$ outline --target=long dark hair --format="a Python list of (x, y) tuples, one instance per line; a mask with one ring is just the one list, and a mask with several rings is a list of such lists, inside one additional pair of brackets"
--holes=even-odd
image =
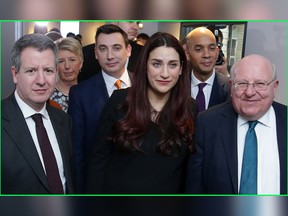
[(147, 90), (149, 85), (147, 75), (147, 62), (150, 54), (154, 49), (162, 46), (171, 47), (175, 49), (179, 55), (181, 64), (182, 72), (176, 84), (172, 89), (168, 100), (166, 104), (158, 115), (157, 122), (159, 133), (161, 138), (157, 149), (162, 153), (166, 155), (175, 156), (179, 155), (181, 148), (181, 141), (186, 143), (191, 151), (193, 149), (192, 142), (192, 138), (194, 131), (194, 119), (191, 104), (189, 73), (187, 65), (187, 61), (185, 53), (180, 43), (175, 37), (168, 33), (158, 32), (151, 36), (142, 50), (132, 79), (132, 85), (129, 91), (122, 108), (124, 109), (125, 117), (113, 125), (113, 135), (112, 139), (115, 145), (122, 148), (131, 150), (144, 152), (141, 147), (141, 143), (144, 136), (147, 133), (149, 125), (151, 122), (151, 106), (148, 99)]

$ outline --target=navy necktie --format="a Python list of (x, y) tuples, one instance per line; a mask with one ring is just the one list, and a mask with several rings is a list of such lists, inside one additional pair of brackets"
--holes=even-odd
[(208, 84), (206, 83), (199, 83), (198, 86), (199, 90), (197, 96), (196, 95), (196, 99), (198, 106), (198, 111), (200, 112), (204, 110), (205, 110), (205, 97), (203, 92), (203, 88)]
[(41, 114), (34, 114), (33, 116), (32, 114), (32, 118), (35, 122), (36, 126), (36, 132), (41, 151), (43, 159), (47, 177), (51, 193), (56, 194), (63, 194), (64, 192), (62, 184), (60, 177), (58, 168), (56, 160), (51, 144), (49, 140), (48, 135), (43, 123), (42, 116)]
[(254, 129), (258, 122), (259, 121), (249, 121), (249, 128), (246, 134), (244, 150), (243, 156), (242, 167), (240, 186), (240, 190), (239, 193), (242, 194), (257, 194), (257, 139), (256, 134)]

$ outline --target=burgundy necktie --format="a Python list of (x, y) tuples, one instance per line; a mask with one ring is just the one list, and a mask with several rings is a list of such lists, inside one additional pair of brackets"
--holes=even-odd
[(55, 156), (45, 128), (43, 123), (42, 116), (41, 114), (34, 114), (33, 116), (32, 114), (32, 118), (35, 122), (36, 126), (36, 132), (41, 151), (43, 159), (47, 177), (51, 193), (56, 194), (62, 194), (64, 193), (62, 183), (60, 177), (58, 168)]
[(203, 92), (203, 88), (208, 84), (206, 83), (199, 83), (198, 86), (199, 90), (197, 96), (196, 95), (196, 99), (198, 106), (198, 111), (200, 112), (204, 110), (205, 110), (205, 97)]

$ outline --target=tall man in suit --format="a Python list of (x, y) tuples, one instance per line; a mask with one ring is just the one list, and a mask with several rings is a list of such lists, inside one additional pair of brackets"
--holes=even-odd
[[(141, 51), (142, 47), (141, 45), (137, 44), (136, 39), (139, 29), (139, 22), (134, 22), (130, 21), (132, 22), (116, 22), (110, 23), (116, 25), (120, 27), (128, 35), (129, 43), (132, 48), (131, 54), (127, 63), (127, 65), (128, 71), (133, 73), (139, 56)], [(78, 82), (81, 82), (88, 79), (94, 75), (98, 72), (101, 71), (101, 67), (98, 61), (95, 57), (95, 53), (94, 51), (95, 47), (95, 43), (91, 44), (90, 44), (83, 47), (83, 52), (84, 60), (82, 69), (78, 76)]]
[[(223, 102), (227, 101), (230, 97), (229, 78), (219, 73), (215, 73), (214, 65), (215, 66), (219, 51), (216, 43), (216, 39), (213, 33), (208, 29), (204, 27), (198, 27), (193, 30), (189, 33), (186, 38), (186, 47), (187, 55), (190, 60), (192, 69), (191, 78), (191, 96), (196, 99), (199, 91), (199, 84), (204, 83), (203, 93), (205, 98), (205, 109)], [(202, 111), (201, 109), (198, 111)]]
[(72, 116), (73, 125), (72, 129), (73, 133), (73, 149), (75, 153), (77, 188), (77, 192), (79, 193), (83, 192), (84, 186), (85, 165), (87, 156), (91, 146), (95, 141), (94, 137), (96, 133), (98, 122), (102, 109), (113, 92), (117, 88), (115, 84), (117, 80), (121, 80), (121, 88), (126, 88), (131, 86), (130, 76), (126, 68), (126, 63), (128, 58), (131, 54), (131, 47), (129, 43), (127, 34), (119, 27), (113, 24), (106, 24), (98, 28), (96, 33), (95, 50), (95, 55), (102, 69), (95, 75), (89, 79), (77, 85), (71, 87), (69, 94), (69, 103), (68, 114)]
[[(196, 154), (191, 156), (188, 168), (187, 191), (189, 193), (228, 194), (235, 194), (242, 193), (241, 189), (248, 180), (252, 180), (252, 176), (256, 173), (253, 182), (255, 190), (255, 194), (287, 194), (287, 106), (278, 103), (273, 100), (279, 83), (274, 66), (268, 59), (262, 56), (253, 54), (245, 57), (232, 66), (230, 82), (232, 100), (207, 110), (199, 114), (197, 119), (195, 132)], [(254, 129), (255, 135), (254, 143), (256, 147), (255, 154), (252, 155), (255, 161), (255, 170), (250, 174), (246, 180), (244, 179), (246, 167), (246, 161), (247, 133), (249, 125), (252, 121), (257, 121)], [(253, 164), (249, 162), (249, 167)]]
[[(57, 46), (46, 36), (38, 34), (28, 34), (20, 38), (14, 45), (12, 52), (12, 66), (11, 70), (16, 88), (14, 92), (6, 99), (2, 100), (2, 158), (1, 163), (2, 177), (1, 192), (4, 194), (35, 194), (66, 193), (73, 193), (72, 176), (72, 157), (71, 126), (71, 120), (67, 114), (51, 106), (46, 102), (50, 97), (55, 88), (57, 72), (56, 64), (57, 60)], [(52, 148), (52, 152), (47, 163), (45, 151), (43, 151), (41, 139), (38, 140), (38, 129), (33, 117), (35, 113), (42, 120), (48, 135), (45, 139)], [(57, 184), (57, 190), (53, 185)], [(51, 161), (55, 162), (51, 165)], [(51, 166), (55, 167), (50, 169)]]

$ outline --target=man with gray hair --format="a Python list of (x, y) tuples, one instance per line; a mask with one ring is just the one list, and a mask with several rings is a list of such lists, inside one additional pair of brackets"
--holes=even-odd
[(56, 194), (73, 193), (72, 176), (72, 166), (71, 125), (71, 121), (68, 115), (62, 111), (50, 106), (47, 102), (55, 88), (57, 72), (57, 48), (51, 39), (44, 35), (38, 34), (28, 34), (23, 36), (15, 42), (12, 51), (12, 65), (11, 69), (14, 83), (15, 83), (15, 91), (7, 98), (2, 101), (2, 153), (1, 168), (2, 172), (1, 179), (1, 189), (2, 194)]
[(231, 69), (230, 85), (231, 89), (231, 101), (218, 105), (199, 114), (197, 118), (195, 134), (196, 153), (190, 157), (188, 172), (187, 187), (187, 193), (228, 194), (287, 194), (287, 106), (274, 101), (277, 88), (279, 84), (274, 66), (267, 58), (254, 54), (245, 57), (233, 65)]

